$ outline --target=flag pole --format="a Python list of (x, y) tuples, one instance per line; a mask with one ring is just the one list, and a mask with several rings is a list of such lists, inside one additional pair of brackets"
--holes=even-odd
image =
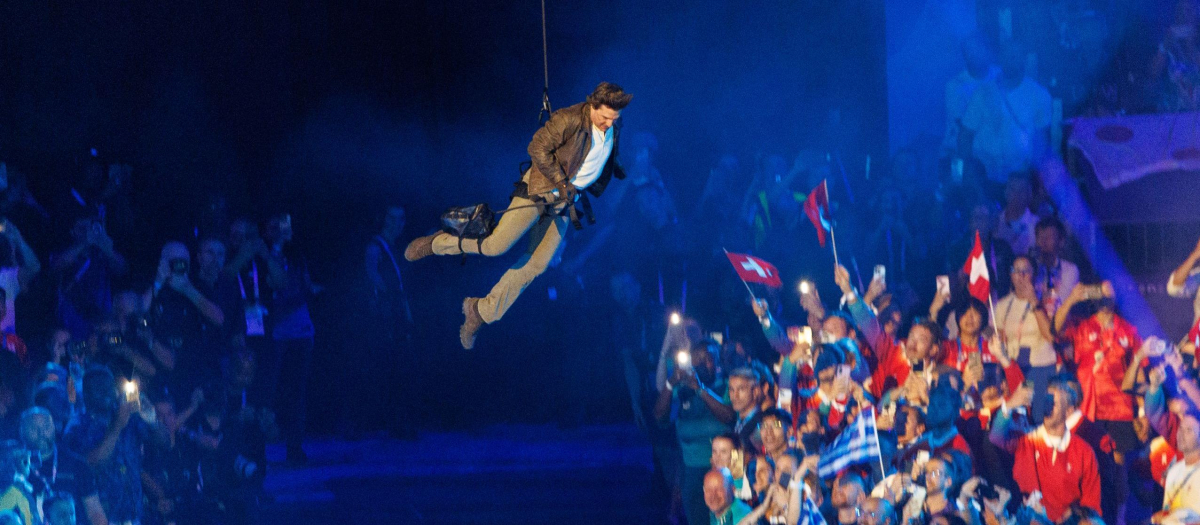
[[(991, 279), (991, 276), (989, 276), (988, 302), (990, 319), (994, 326), (997, 321), (994, 306), (993, 296), (992, 296), (990, 283)], [(986, 252), (982, 251), (982, 244), (980, 241), (981, 251), (981, 256), (984, 260), (984, 266), (987, 267)], [(980, 240), (980, 233), (977, 229), (976, 234), (976, 240)], [(1006, 348), (1004, 353), (1007, 353)]]
[[(739, 276), (739, 280), (743, 283), (752, 299), (752, 301), (757, 301), (757, 298), (749, 286), (747, 282)], [(724, 248), (722, 248), (723, 252), (728, 256), (729, 252)]]
[[(836, 236), (834, 232), (834, 228), (831, 219), (829, 223), (829, 228), (832, 244), (833, 254), (835, 261), (835, 266), (839, 266), (840, 264), (838, 260), (838, 252), (836, 246)], [(829, 193), (827, 183), (827, 179), (823, 179), (822, 183), (825, 187), (825, 192), (826, 200), (829, 201)], [(831, 210), (829, 210), (830, 216), (831, 218)]]
[(875, 409), (872, 405), (870, 408), (872, 419), (874, 423), (872, 426), (874, 433), (877, 456), (881, 470), (881, 480), (887, 477), (886, 468), (882, 460), (882, 455), (881, 444), (877, 429), (877, 420), (875, 417)]

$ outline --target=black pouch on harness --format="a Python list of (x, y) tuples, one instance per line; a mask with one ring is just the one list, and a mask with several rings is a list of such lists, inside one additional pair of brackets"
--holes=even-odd
[(464, 239), (474, 239), (481, 251), (482, 241), (492, 233), (497, 223), (494, 213), (486, 203), (481, 203), (473, 206), (453, 207), (444, 212), (441, 217), (442, 231), (457, 237), (460, 250)]

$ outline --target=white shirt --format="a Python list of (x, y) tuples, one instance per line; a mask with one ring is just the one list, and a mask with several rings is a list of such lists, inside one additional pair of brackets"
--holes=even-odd
[(1045, 146), (1035, 142), (1035, 135), (1046, 133), (1051, 122), (1052, 98), (1046, 88), (1026, 77), (1016, 88), (1006, 91), (995, 82), (989, 82), (978, 88), (963, 115), (963, 126), (976, 132), (973, 145), (974, 154), (984, 164), (989, 179), (998, 182), (1006, 182), (1011, 172), (1022, 171), (1033, 165), (1044, 152), (1034, 150)]
[[(1053, 318), (1057, 310), (1070, 294), (1079, 281), (1079, 271), (1077, 266), (1071, 262), (1060, 258), (1056, 269), (1050, 269), (1057, 271), (1057, 278), (1054, 284), (1053, 291), (1057, 297), (1050, 305), (1043, 294), (1044, 303), (1047, 303), (1047, 316)], [(1046, 280), (1049, 276), (1044, 273), (1042, 268), (1038, 268), (1034, 284), (1044, 290), (1046, 289)], [(1044, 293), (1050, 293), (1047, 289)]]
[(613, 129), (611, 126), (603, 133), (593, 124), (592, 129), (592, 145), (579, 170), (571, 182), (578, 189), (583, 190), (598, 180), (605, 164), (613, 148)]
[(942, 146), (944, 151), (955, 151), (958, 146), (959, 125), (957, 121), (963, 117), (978, 88), (988, 82), (993, 82), (999, 68), (994, 67), (989, 69), (987, 76), (983, 78), (975, 78), (966, 70), (960, 71), (958, 75), (947, 82), (945, 86), (945, 98), (946, 128)]
[(1035, 305), (1021, 299), (1010, 293), (995, 304), (995, 311), (996, 315), (995, 326), (1002, 331), (1007, 339), (1007, 348), (1010, 358), (1016, 358), (1021, 347), (1030, 347), (1030, 366), (1038, 367), (1054, 365), (1057, 359), (1052, 342), (1043, 338), (1033, 309)]
[(1163, 509), (1169, 511), (1171, 517), (1180, 518), (1189, 511), (1195, 515), (1200, 514), (1200, 463), (1187, 465), (1185, 461), (1180, 460), (1173, 463), (1168, 469), (1164, 477), (1164, 496)]
[[(1056, 463), (1058, 454), (1066, 451), (1071, 439), (1071, 434), (1069, 430), (1064, 431), (1063, 435), (1058, 437), (1049, 435), (1043, 426), (1039, 426), (1035, 433), (1038, 438), (1049, 448), (1052, 450), (1051, 464)], [(1035, 454), (1035, 460), (1037, 459)]]
[(1002, 212), (998, 220), (995, 236), (1007, 242), (1011, 247), (1015, 255), (1025, 255), (1029, 253), (1035, 242), (1035, 229), (1038, 218), (1027, 207), (1023, 214), (1017, 219), (1013, 221), (1008, 221)]

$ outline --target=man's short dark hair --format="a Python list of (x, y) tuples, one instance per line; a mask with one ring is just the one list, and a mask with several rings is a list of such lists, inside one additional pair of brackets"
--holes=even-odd
[(607, 82), (601, 82), (587, 98), (586, 101), (592, 108), (599, 108), (602, 106), (607, 106), (618, 111), (622, 110), (629, 104), (634, 95), (625, 92), (620, 86)]
[(1047, 390), (1053, 388), (1068, 394), (1068, 401), (1072, 407), (1079, 407), (1082, 401), (1082, 387), (1078, 380), (1070, 375), (1063, 374), (1052, 377), (1047, 386)]
[(822, 320), (822, 324), (826, 321), (832, 318), (836, 318), (841, 319), (845, 323), (848, 336), (852, 333), (857, 334), (857, 330), (855, 322), (849, 314), (841, 311), (835, 311), (830, 313)]
[(707, 351), (713, 356), (714, 360), (718, 360), (720, 355), (721, 345), (711, 338), (705, 338), (692, 345), (689, 353), (694, 353), (700, 351)]
[(742, 445), (740, 437), (736, 433), (730, 432), (725, 432), (713, 437), (713, 441), (720, 439), (724, 439), (730, 441), (734, 449), (741, 449)]
[(1053, 216), (1049, 216), (1041, 219), (1035, 224), (1035, 234), (1049, 228), (1055, 228), (1060, 236), (1060, 237), (1065, 238), (1067, 234), (1065, 226), (1059, 219)]
[(863, 495), (869, 497), (870, 495), (869, 489), (866, 482), (860, 474), (852, 470), (845, 470), (838, 474), (836, 478), (838, 485), (855, 484), (859, 486), (863, 493)]
[(727, 379), (730, 380), (734, 378), (739, 378), (744, 379), (758, 385), (760, 381), (758, 373), (753, 369), (749, 367), (739, 367), (730, 372)]
[(767, 417), (773, 418), (782, 423), (786, 427), (790, 429), (792, 424), (792, 417), (787, 411), (777, 408), (771, 408), (763, 411), (759, 421), (760, 426)]
[(920, 319), (913, 322), (912, 326), (910, 327), (909, 332), (913, 329), (920, 327), (926, 330), (931, 334), (932, 350), (935, 352), (939, 350), (939, 347), (943, 339), (943, 329), (934, 321), (926, 319)]

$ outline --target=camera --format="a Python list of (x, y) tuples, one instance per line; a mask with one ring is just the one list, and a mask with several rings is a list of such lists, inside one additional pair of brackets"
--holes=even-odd
[(87, 354), (88, 342), (84, 340), (72, 340), (66, 346), (67, 352), (72, 358), (82, 356)]
[(169, 261), (171, 273), (175, 275), (187, 275), (189, 268), (189, 261), (185, 258), (173, 258)]
[(981, 481), (975, 491), (975, 498), (981, 500), (995, 500), (999, 498), (998, 493), (995, 488), (986, 482)]

